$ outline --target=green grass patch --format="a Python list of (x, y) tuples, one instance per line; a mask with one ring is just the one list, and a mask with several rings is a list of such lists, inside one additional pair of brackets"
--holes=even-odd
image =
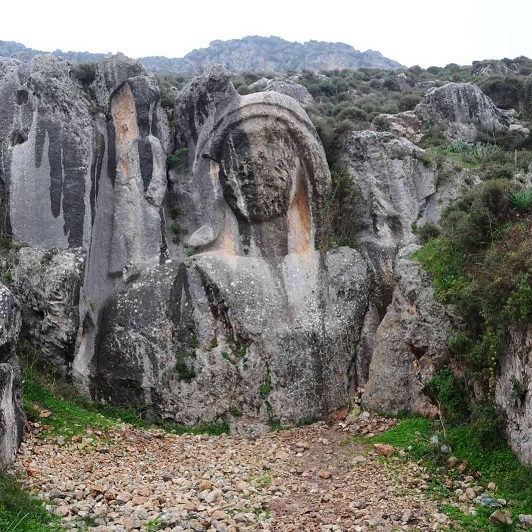
[[(442, 466), (446, 463), (449, 453), (441, 453), (442, 444), (450, 446), (453, 455), (461, 461), (468, 461), (470, 472), (480, 472), (482, 483), (496, 482), (498, 490), (493, 494), (495, 498), (502, 498), (513, 502), (507, 509), (512, 511), (514, 516), (532, 513), (532, 468), (521, 464), (503, 440), (492, 446), (479, 445), (476, 427), (469, 425), (463, 425), (449, 428), (443, 433), (440, 423), (424, 418), (413, 417), (403, 420), (395, 427), (383, 434), (370, 439), (364, 438), (365, 442), (389, 444), (407, 451), (409, 460), (422, 461), (434, 477), (429, 484), (429, 494), (436, 499), (443, 499), (453, 494), (443, 485)], [(489, 517), (495, 509), (476, 505), (477, 516), (465, 515), (456, 507), (447, 503), (441, 505), (440, 509), (461, 526), (455, 530), (502, 530), (489, 522)], [(454, 469), (446, 472), (451, 478), (457, 474)]]
[[(52, 385), (32, 367), (23, 367), (24, 387), (24, 406), (30, 418), (34, 418), (48, 427), (44, 433), (48, 435), (64, 435), (69, 436), (86, 434), (88, 427), (98, 430), (108, 430), (116, 424), (116, 419), (111, 419), (105, 416), (97, 410), (97, 405), (92, 405), (82, 398), (71, 395), (69, 399), (58, 398), (52, 389)], [(52, 414), (44, 419), (40, 417), (39, 409), (48, 411)]]
[(27, 531), (27, 532), (56, 531), (62, 530), (58, 523), (58, 518), (50, 514), (45, 508), (44, 503), (24, 490), (16, 478), (12, 476), (0, 471), (0, 529), (4, 532)]

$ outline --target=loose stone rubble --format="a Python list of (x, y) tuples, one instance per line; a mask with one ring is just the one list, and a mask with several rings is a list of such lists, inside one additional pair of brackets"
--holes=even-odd
[[(408, 460), (408, 450), (369, 444), (364, 438), (383, 433), (398, 422), (356, 411), (332, 427), (323, 422), (309, 426), (273, 432), (252, 438), (240, 436), (176, 435), (157, 430), (144, 430), (124, 424), (106, 433), (89, 429), (86, 436), (42, 436), (44, 424), (35, 423), (20, 449), (17, 466), (27, 488), (47, 501), (49, 509), (60, 517), (63, 524), (70, 528), (100, 532), (140, 530), (238, 532), (261, 530), (288, 531), (446, 530), (450, 524), (449, 518), (437, 510), (441, 500), (431, 499), (428, 487), (432, 477), (422, 463)], [(482, 485), (479, 476), (469, 472), (467, 464), (451, 456), (448, 465), (462, 474), (458, 479), (445, 478), (445, 485), (452, 495), (443, 502), (454, 505), (466, 514), (473, 514), (478, 504), (493, 506), (495, 519), (509, 515), (506, 501), (496, 498), (494, 483)]]

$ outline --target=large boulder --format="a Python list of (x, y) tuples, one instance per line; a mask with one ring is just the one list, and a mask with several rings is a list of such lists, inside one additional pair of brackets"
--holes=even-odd
[(383, 411), (389, 414), (408, 413), (435, 417), (438, 413), (438, 408), (426, 392), (426, 385), (435, 374), (440, 369), (449, 361), (449, 341), (454, 333), (453, 324), (454, 320), (445, 307), (435, 301), (433, 284), (429, 274), (422, 270), (419, 264), (408, 257), (420, 247), (413, 245), (403, 249), (397, 260), (395, 271), (395, 285), (392, 302), (384, 318), (378, 327), (375, 336), (375, 344), (369, 370), (369, 379), (366, 384), (363, 399), (364, 406), (371, 411)]
[[(322, 146), (312, 124), (295, 99), (271, 91), (239, 97), (224, 70), (216, 67), (183, 89), (175, 108), (189, 151), (189, 170), (176, 179), (175, 188), (182, 205), (186, 202), (187, 236), (184, 242), (194, 254), (177, 267), (169, 263), (135, 280), (106, 305), (99, 343), (95, 395), (105, 400), (155, 402), (163, 416), (185, 424), (230, 417), (234, 430), (262, 430), (275, 420), (288, 425), (307, 418), (320, 418), (348, 404), (353, 381), (355, 349), (369, 296), (368, 265), (359, 252), (346, 248), (328, 252), (323, 249), (323, 206), (331, 181)], [(126, 335), (134, 328), (136, 341)]]
[(262, 78), (250, 85), (250, 89), (254, 91), (272, 91), (287, 95), (293, 98), (303, 105), (309, 105), (315, 102), (313, 97), (306, 87), (297, 83), (293, 80), (289, 78), (276, 78), (270, 79), (266, 78)]
[(87, 245), (90, 238), (90, 196), (96, 185), (95, 181), (92, 152), (94, 133), (88, 101), (82, 96), (79, 82), (71, 77), (71, 64), (52, 55), (40, 55), (25, 63), (0, 57), (0, 98), (3, 103), (0, 113), (0, 134), (1, 142), (0, 159), (1, 177), (10, 203), (1, 229), (17, 241), (41, 248), (66, 248)]
[(523, 462), (532, 464), (532, 326), (528, 325), (520, 327), (511, 327), (500, 363), (500, 369), (495, 388), (495, 400), (505, 413), (507, 420), (506, 431), (510, 445)]
[(22, 382), (20, 370), (15, 350), (21, 325), (21, 319), (19, 309), (9, 289), (0, 284), (0, 469), (12, 461), (21, 442), (26, 418), (22, 403)]
[(430, 89), (414, 110), (415, 114), (426, 124), (445, 124), (447, 128), (447, 134), (449, 138), (469, 142), (475, 142), (479, 132), (489, 133), (510, 132), (510, 121), (477, 86), (469, 83), (448, 83), (441, 87)]

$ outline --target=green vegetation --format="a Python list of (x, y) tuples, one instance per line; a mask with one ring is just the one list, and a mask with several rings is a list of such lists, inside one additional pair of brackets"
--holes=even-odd
[(176, 358), (175, 372), (178, 379), (185, 382), (190, 383), (196, 376), (194, 368), (192, 364), (191, 359), (195, 357), (195, 353), (193, 352), (181, 352), (177, 353)]
[(519, 193), (511, 183), (505, 180), (490, 180), (475, 188), (447, 209), (442, 219), (442, 232), (439, 238), (431, 240), (415, 256), (434, 277), (436, 298), (442, 302), (452, 304), (464, 321), (465, 329), (451, 341), (451, 348), (454, 354), (486, 387), (486, 393), (491, 389), (504, 339), (510, 325), (522, 325), (532, 318), (532, 289), (528, 280), (532, 278), (532, 258), (529, 251), (532, 244), (532, 219), (526, 215), (526, 190), (518, 206), (516, 199)]
[(1, 273), (1, 281), (4, 285), (8, 286), (11, 284), (12, 280), (12, 274), (10, 270), (6, 270)]
[(185, 84), (185, 79), (182, 75), (165, 73), (157, 73), (156, 76), (160, 91), (160, 99), (162, 107), (169, 109), (173, 109), (175, 102), (177, 93)]
[(174, 234), (173, 241), (174, 244), (179, 244), (181, 240), (182, 236), (185, 232), (185, 231), (180, 224), (176, 221), (175, 221), (171, 224), (170, 228), (173, 234)]
[(86, 62), (75, 65), (72, 71), (72, 75), (80, 81), (81, 81), (84, 87), (86, 88), (94, 81), (96, 73), (96, 63), (90, 62)]
[[(510, 326), (520, 326), (532, 321), (532, 287), (529, 281), (532, 277), (532, 217), (530, 211), (532, 196), (528, 189), (520, 189), (506, 179), (491, 179), (474, 188), (445, 211), (441, 221), (441, 234), (429, 241), (414, 256), (434, 278), (436, 299), (452, 306), (464, 323), (451, 340), (452, 365), (439, 371), (428, 384), (426, 390), (438, 402), (443, 430), (439, 439), (450, 446), (457, 457), (468, 462), (472, 471), (481, 471), (483, 480), (496, 482), (499, 487), (497, 497), (516, 500), (517, 510), (512, 509), (514, 513), (532, 513), (532, 470), (521, 465), (505, 443), (503, 413), (494, 405), (493, 395), (499, 360), (505, 344)], [(476, 147), (456, 143), (447, 147), (448, 152), (457, 156), (483, 160), (516, 162), (501, 149), (484, 144)], [(468, 530), (493, 530), (488, 518), (493, 509), (480, 507), (477, 516), (464, 516), (454, 507), (447, 505), (441, 508)], [(512, 382), (511, 398), (518, 406), (525, 396), (526, 386), (514, 378)], [(437, 448), (432, 451), (423, 448), (425, 459), (433, 460), (435, 468), (442, 457)], [(382, 439), (405, 438), (399, 429)], [(414, 457), (418, 448), (412, 444)]]
[(0, 471), (0, 529), (5, 532), (25, 531), (30, 532), (43, 532), (58, 531), (62, 530), (58, 523), (58, 519), (50, 515), (44, 506), (43, 502), (34, 497), (23, 489), (16, 478), (4, 472)]
[(167, 161), (168, 168), (171, 169), (181, 167), (186, 164), (189, 148), (183, 147), (175, 150), (172, 154), (168, 156)]
[(527, 188), (510, 193), (509, 199), (511, 204), (517, 209), (521, 211), (530, 211), (532, 208), (532, 186), (531, 188)]
[(342, 246), (355, 247), (356, 235), (362, 229), (363, 211), (360, 195), (355, 186), (352, 178), (344, 167), (336, 163), (331, 167), (332, 187), (322, 212), (323, 220), (322, 225), (324, 229), (322, 240), (322, 248), (327, 249)]
[[(143, 428), (161, 428), (174, 434), (208, 434), (217, 435), (229, 432), (228, 425), (225, 421), (217, 423), (201, 423), (197, 426), (191, 427), (165, 422), (158, 418), (153, 405), (146, 404), (128, 408), (91, 402), (80, 396), (75, 388), (54, 368), (46, 364), (39, 352), (23, 343), (19, 351), (25, 387), (24, 396), (24, 406), (29, 419), (41, 422), (46, 426), (43, 434), (70, 437), (76, 435), (81, 436), (88, 435), (87, 428), (104, 432), (123, 422)], [(43, 412), (46, 417), (42, 417)]]
[[(459, 473), (457, 469), (447, 469), (447, 461), (450, 456), (449, 452), (442, 452), (442, 445), (461, 461), (467, 461), (469, 472), (480, 472), (482, 484), (486, 485), (490, 482), (495, 482), (498, 488), (495, 498), (502, 498), (513, 502), (510, 508), (515, 518), (519, 513), (532, 514), (532, 468), (521, 465), (514, 454), (508, 448), (501, 438), (497, 444), (490, 447), (480, 446), (476, 427), (465, 425), (447, 428), (444, 432), (440, 423), (417, 417), (403, 420), (393, 429), (370, 440), (375, 443), (386, 443), (406, 450), (408, 460), (422, 463), (430, 472), (432, 479), (429, 483), (429, 494), (437, 500), (452, 494), (444, 484), (446, 479), (456, 479)], [(464, 530), (476, 531), (481, 530), (501, 530), (489, 522), (489, 516), (495, 510), (488, 506), (476, 505), (477, 515), (466, 515), (457, 507), (447, 503), (440, 505), (440, 510), (445, 513)]]

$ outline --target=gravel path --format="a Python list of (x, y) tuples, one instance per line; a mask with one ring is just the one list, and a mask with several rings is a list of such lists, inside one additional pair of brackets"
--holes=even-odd
[[(238, 436), (174, 435), (155, 430), (144, 430), (125, 425), (106, 433), (89, 431), (88, 437), (68, 439), (61, 437), (40, 439), (40, 426), (34, 426), (21, 447), (18, 463), (29, 489), (51, 502), (50, 508), (61, 517), (64, 524), (77, 528), (99, 531), (159, 530), (172, 531), (344, 531), (443, 530), (448, 518), (438, 513), (435, 502), (426, 497), (428, 477), (421, 466), (396, 456), (384, 460), (367, 444), (349, 441), (349, 428), (340, 423), (332, 427), (319, 423), (311, 426), (274, 432), (252, 439)], [(367, 420), (361, 432), (373, 433), (387, 429), (393, 421)]]

